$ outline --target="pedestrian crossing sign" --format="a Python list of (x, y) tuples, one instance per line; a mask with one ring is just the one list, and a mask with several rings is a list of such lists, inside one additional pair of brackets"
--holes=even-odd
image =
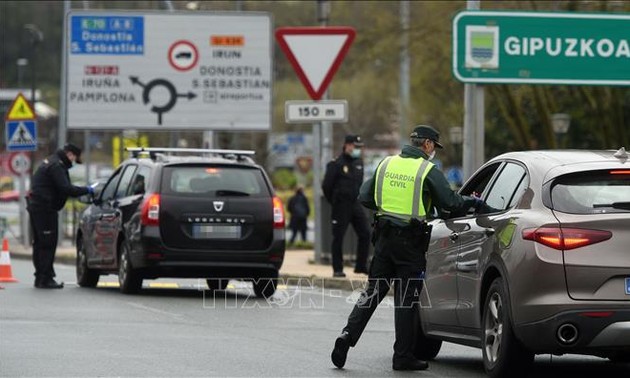
[(8, 151), (35, 151), (37, 148), (37, 122), (34, 120), (22, 120), (18, 121), (6, 121), (6, 143)]
[(13, 102), (9, 110), (6, 114), (6, 121), (15, 120), (31, 120), (36, 119), (36, 116), (34, 110), (24, 96), (20, 92)]

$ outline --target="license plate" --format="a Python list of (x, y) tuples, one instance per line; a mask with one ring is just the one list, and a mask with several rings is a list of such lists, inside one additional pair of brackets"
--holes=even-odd
[(237, 239), (241, 237), (241, 225), (219, 225), (215, 224), (211, 225), (205, 224), (192, 224), (192, 234), (193, 238), (198, 239)]
[(626, 277), (628, 278), (625, 278), (625, 293), (626, 295), (630, 295), (630, 277)]

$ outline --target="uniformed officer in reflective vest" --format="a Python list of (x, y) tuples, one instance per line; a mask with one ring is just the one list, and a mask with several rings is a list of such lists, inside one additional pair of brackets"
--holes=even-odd
[(392, 285), (394, 285), (395, 317), (395, 339), (393, 361), (393, 370), (423, 370), (428, 368), (428, 363), (415, 358), (413, 354), (415, 339), (414, 330), (422, 285), (422, 275), (426, 265), (425, 255), (430, 236), (430, 226), (426, 224), (427, 213), (433, 205), (448, 210), (455, 211), (480, 206), (481, 200), (472, 197), (462, 196), (452, 191), (444, 175), (431, 161), (435, 155), (436, 148), (443, 148), (439, 141), (439, 132), (430, 126), (421, 125), (414, 128), (410, 136), (411, 145), (405, 145), (399, 155), (389, 156), (380, 162), (374, 176), (362, 186), (359, 198), (363, 205), (377, 211), (373, 234), (375, 250), (369, 273), (367, 289), (362, 293), (351, 313), (341, 335), (336, 339), (331, 358), (335, 366), (342, 369), (350, 346), (355, 346), (371, 316)]

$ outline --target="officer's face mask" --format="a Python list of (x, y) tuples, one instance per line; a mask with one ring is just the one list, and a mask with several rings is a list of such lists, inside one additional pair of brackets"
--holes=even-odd
[(361, 155), (361, 149), (359, 148), (354, 148), (352, 152), (351, 151), (351, 156), (354, 158), (359, 158)]
[(436, 154), (436, 150), (434, 150), (429, 154), (428, 158), (429, 160), (433, 160)]

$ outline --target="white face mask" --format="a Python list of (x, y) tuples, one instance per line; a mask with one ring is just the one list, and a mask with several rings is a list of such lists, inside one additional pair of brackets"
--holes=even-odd
[(434, 150), (429, 154), (428, 159), (429, 160), (433, 160), (436, 154), (436, 151)]
[(351, 156), (354, 158), (359, 158), (361, 155), (361, 149), (357, 148), (356, 148), (352, 151)]

